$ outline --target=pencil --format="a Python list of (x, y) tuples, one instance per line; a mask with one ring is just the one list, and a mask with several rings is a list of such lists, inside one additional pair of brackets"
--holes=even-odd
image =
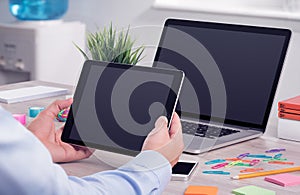
[(270, 175), (276, 174), (283, 173), (291, 172), (300, 171), (300, 166), (296, 167), (282, 169), (267, 171), (253, 173), (247, 174), (242, 174), (235, 176), (232, 177), (232, 179), (242, 179), (256, 177)]

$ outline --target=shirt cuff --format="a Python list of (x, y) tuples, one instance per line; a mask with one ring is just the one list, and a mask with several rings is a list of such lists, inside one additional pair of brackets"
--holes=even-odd
[(158, 152), (151, 150), (145, 150), (147, 151), (143, 151), (132, 160), (118, 169), (126, 171), (130, 170), (131, 172), (133, 166), (135, 169), (134, 171), (149, 171), (156, 175), (156, 176), (158, 180), (158, 184), (160, 189), (164, 189), (171, 179), (171, 173), (172, 175), (171, 166), (168, 160), (162, 155)]

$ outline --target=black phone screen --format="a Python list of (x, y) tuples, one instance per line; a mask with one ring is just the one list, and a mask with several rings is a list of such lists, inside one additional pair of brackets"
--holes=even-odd
[(172, 169), (172, 174), (176, 174), (189, 175), (189, 174), (193, 168), (196, 164), (197, 163), (189, 162), (178, 162)]

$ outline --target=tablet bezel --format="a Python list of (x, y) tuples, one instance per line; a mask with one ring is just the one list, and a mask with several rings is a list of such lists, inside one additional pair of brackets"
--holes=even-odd
[[(165, 69), (159, 68), (148, 67), (127, 65), (128, 64), (122, 64), (116, 63), (87, 60), (84, 64), (82, 70), (75, 92), (74, 96), (74, 100), (69, 112), (64, 128), (63, 132), (61, 136), (62, 141), (68, 143), (81, 146), (85, 146), (90, 148), (94, 148), (102, 150), (130, 155), (137, 155), (140, 151), (129, 150), (124, 148), (120, 148), (109, 146), (103, 145), (99, 143), (94, 143), (86, 141), (72, 139), (70, 136), (74, 123), (73, 111), (72, 107), (75, 106), (78, 108), (85, 87), (87, 82), (91, 67), (94, 66), (99, 66), (123, 69), (140, 71), (172, 75), (174, 79), (173, 80), (171, 89), (177, 94), (176, 97), (171, 97), (170, 91), (168, 97), (165, 107), (173, 110), (171, 116), (167, 116), (169, 122), (168, 127), (173, 116), (179, 97), (180, 90), (183, 82), (184, 74), (182, 71)], [(150, 128), (149, 132), (152, 130)]]

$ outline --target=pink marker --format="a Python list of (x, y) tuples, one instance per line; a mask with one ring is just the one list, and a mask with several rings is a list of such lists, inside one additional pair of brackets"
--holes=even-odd
[(249, 164), (251, 165), (249, 166), (253, 166), (259, 163), (261, 161), (257, 159), (252, 160)]
[(23, 125), (25, 126), (26, 124), (26, 115), (24, 114), (13, 114), (13, 117), (17, 120)]
[(224, 163), (218, 164), (210, 168), (215, 169), (216, 169), (224, 167), (230, 163), (225, 162), (227, 163)]

